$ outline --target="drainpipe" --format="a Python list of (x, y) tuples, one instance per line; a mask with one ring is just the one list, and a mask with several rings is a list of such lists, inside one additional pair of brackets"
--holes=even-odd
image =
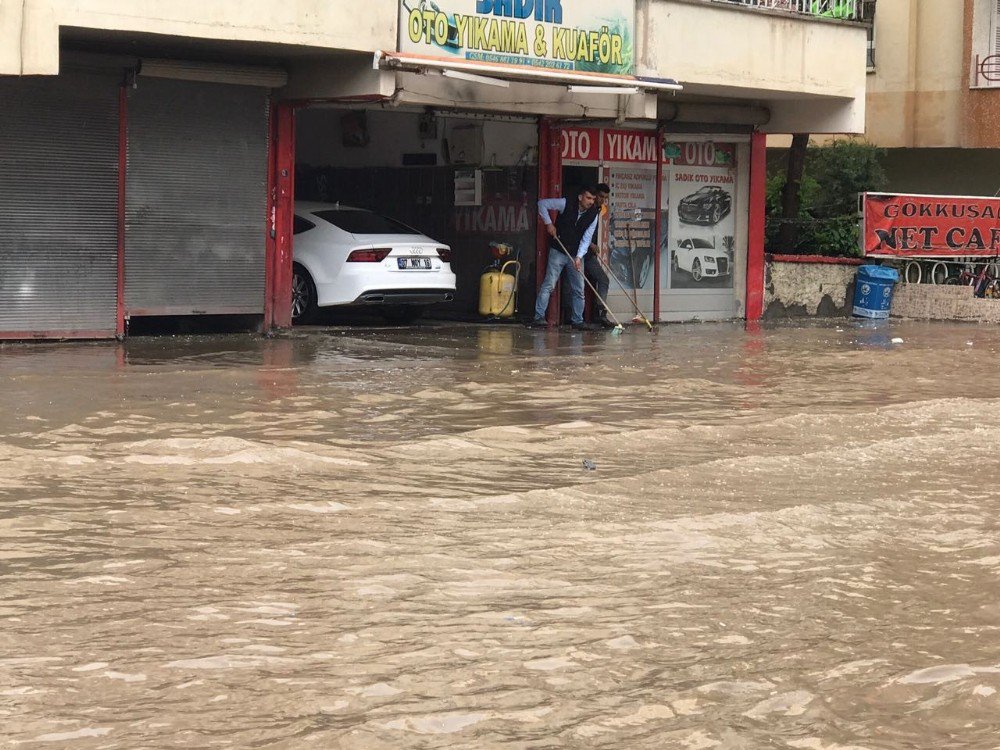
[(24, 75), (24, 61), (25, 29), (24, 18), (27, 0), (14, 0), (14, 2), (6, 3), (0, 3), (0, 38), (11, 39), (12, 43), (4, 55), (0, 55), (0, 74)]

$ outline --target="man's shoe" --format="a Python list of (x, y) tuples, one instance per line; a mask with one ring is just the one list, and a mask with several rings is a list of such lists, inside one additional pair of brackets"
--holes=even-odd
[(577, 323), (572, 323), (572, 330), (585, 331), (591, 331), (598, 330), (598, 326), (585, 322), (581, 322)]
[(616, 327), (616, 324), (606, 318), (601, 317), (598, 321), (599, 325), (605, 329), (612, 329)]
[(548, 328), (548, 322), (544, 319), (540, 319), (536, 318), (526, 325), (528, 328), (537, 329)]

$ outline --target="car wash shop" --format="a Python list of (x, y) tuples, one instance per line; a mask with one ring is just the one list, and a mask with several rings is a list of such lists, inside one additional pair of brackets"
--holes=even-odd
[(564, 183), (605, 182), (611, 189), (609, 212), (602, 226), (602, 249), (618, 284), (613, 279), (608, 301), (616, 315), (632, 317), (631, 297), (647, 317), (660, 321), (717, 320), (744, 317), (746, 306), (749, 182), (749, 160), (751, 140), (749, 136), (665, 133), (661, 130), (629, 130), (615, 127), (597, 128), (557, 127)]
[[(294, 200), (351, 205), (371, 210), (404, 223), (450, 248), (451, 267), (458, 278), (453, 302), (435, 306), (436, 315), (475, 316), (480, 298), (480, 277), (496, 257), (491, 248), (504, 243), (519, 261), (518, 314), (528, 316), (545, 268), (548, 246), (537, 218), (536, 201), (542, 197), (573, 197), (581, 187), (604, 181), (611, 186), (610, 210), (601, 224), (602, 250), (615, 277), (608, 300), (617, 315), (632, 318), (634, 300), (649, 318), (661, 321), (716, 320), (754, 316), (753, 304), (748, 306), (748, 266), (751, 151), (763, 152), (763, 137), (752, 133), (752, 126), (719, 126), (678, 116), (683, 86), (668, 78), (635, 76), (633, 3), (621, 2), (553, 3), (520, 19), (496, 17), (510, 4), (452, 0), (433, 13), (400, 5), (398, 50), (376, 52), (373, 69), (348, 91), (318, 68), (310, 78), (312, 89), (296, 92), (293, 79), (290, 109), (295, 148), (284, 156), (294, 176)], [(588, 49), (575, 30), (591, 28), (608, 32), (608, 17), (618, 18), (605, 56)], [(559, 302), (554, 300), (549, 317), (558, 318)], [(316, 96), (325, 87), (338, 95)], [(534, 46), (535, 39), (556, 44)]]

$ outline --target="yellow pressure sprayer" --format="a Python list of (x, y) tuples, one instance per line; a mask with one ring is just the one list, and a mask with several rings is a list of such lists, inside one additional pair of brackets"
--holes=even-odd
[[(505, 243), (491, 242), (489, 248), (495, 260), (481, 276), (480, 283), (479, 314), (491, 318), (510, 318), (516, 313), (517, 284), (521, 267), (519, 256), (511, 245)], [(512, 273), (507, 272), (509, 268), (513, 269)]]

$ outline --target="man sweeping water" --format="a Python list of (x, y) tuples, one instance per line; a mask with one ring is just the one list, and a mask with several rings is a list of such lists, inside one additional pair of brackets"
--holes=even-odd
[[(550, 241), (546, 273), (536, 301), (534, 318), (528, 326), (534, 328), (544, 328), (548, 326), (545, 316), (551, 294), (564, 271), (569, 275), (568, 279), (572, 296), (571, 323), (574, 330), (594, 330), (598, 327), (583, 321), (584, 303), (584, 257), (588, 252), (598, 221), (599, 208), (596, 204), (597, 187), (587, 187), (580, 191), (575, 202), (564, 198), (538, 200), (538, 211), (549, 235)], [(555, 222), (550, 219), (549, 211), (556, 211), (558, 215)]]

